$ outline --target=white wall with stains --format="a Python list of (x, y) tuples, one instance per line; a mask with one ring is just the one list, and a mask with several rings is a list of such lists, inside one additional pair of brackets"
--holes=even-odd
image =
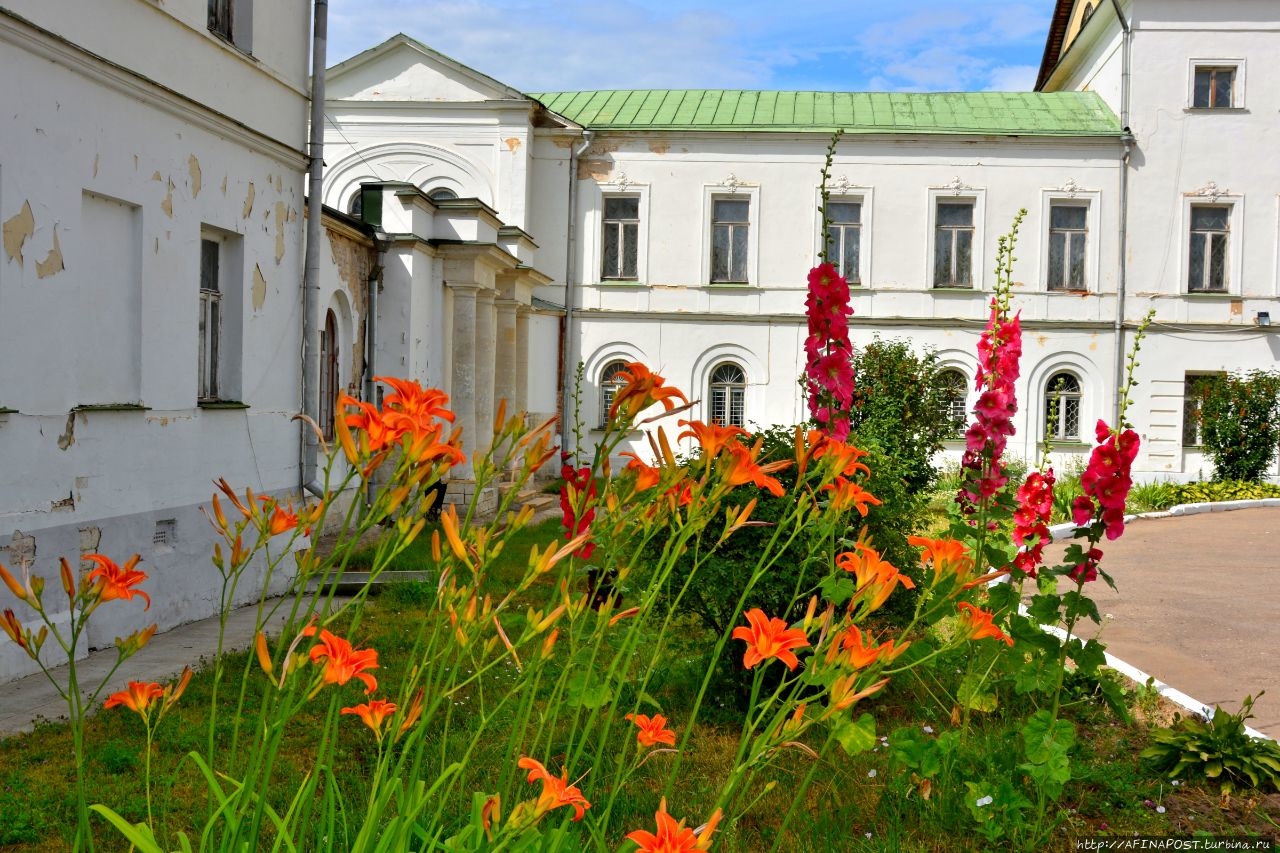
[[(58, 559), (99, 550), (121, 563), (138, 551), (154, 604), (146, 614), (138, 601), (102, 607), (91, 622), (88, 646), (98, 647), (154, 621), (163, 629), (213, 613), (220, 579), (209, 561), (213, 541), (202, 512), (218, 476), (261, 493), (292, 494), (299, 483), (299, 426), (290, 420), (300, 405), (300, 284), (302, 276), (308, 2), (257, 3), (252, 58), (214, 37), (204, 27), (205, 3), (192, 0), (161, 5), (114, 0), (84, 5), (72, 16), (47, 3), (8, 2), (0, 13), (0, 109), (6, 125), (0, 147), (0, 464), (0, 562), (55, 578)], [(222, 309), (219, 399), (242, 406), (197, 406), (197, 346), (202, 235), (220, 240)], [(34, 665), (9, 644), (0, 650), (0, 680), (31, 672)], [(261, 577), (250, 577), (237, 595), (242, 601), (255, 596)]]

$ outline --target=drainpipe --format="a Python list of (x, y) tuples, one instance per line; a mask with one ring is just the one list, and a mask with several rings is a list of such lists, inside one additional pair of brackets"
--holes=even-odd
[(1130, 127), (1130, 61), (1132, 34), (1131, 26), (1122, 13), (1118, 0), (1110, 0), (1123, 32), (1122, 43), (1121, 113), (1123, 156), (1120, 180), (1120, 216), (1118, 237), (1119, 247), (1119, 261), (1117, 273), (1117, 293), (1114, 328), (1115, 393), (1113, 423), (1117, 429), (1122, 427), (1120, 421), (1121, 411), (1124, 406), (1123, 387), (1125, 376), (1125, 350), (1123, 330), (1127, 281), (1127, 238), (1129, 171), (1134, 140)]
[(576, 174), (578, 158), (590, 147), (594, 134), (591, 130), (584, 130), (581, 142), (571, 150), (569, 162), (567, 214), (567, 228), (565, 274), (565, 309), (561, 401), (561, 451), (567, 453), (572, 433), (572, 426), (569, 422), (572, 406), (571, 398), (577, 362), (577, 348), (574, 343), (573, 330), (577, 292), (573, 285), (576, 236)]
[[(390, 244), (390, 236), (379, 230), (374, 233), (376, 253), (376, 264), (370, 271), (366, 284), (366, 303), (364, 377), (363, 397), (365, 401), (376, 404), (376, 385), (374, 378), (376, 372), (376, 354), (378, 319), (378, 297), (386, 260), (386, 252)], [(377, 487), (371, 477), (367, 486), (367, 501), (371, 507), (376, 497)]]
[(302, 449), (301, 488), (319, 497), (324, 494), (323, 484), (317, 480), (317, 464), (319, 441), (313, 425), (319, 422), (319, 368), (317, 348), (320, 241), (322, 228), (323, 135), (328, 0), (314, 0), (314, 12), (309, 143), (309, 166), (308, 211), (304, 265), (302, 321), (302, 411), (314, 423), (301, 422)]

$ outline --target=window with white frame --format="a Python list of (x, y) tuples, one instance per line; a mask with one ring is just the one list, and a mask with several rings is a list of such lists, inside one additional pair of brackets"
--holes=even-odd
[(750, 199), (742, 197), (712, 199), (710, 278), (711, 283), (748, 283), (750, 240)]
[(204, 401), (219, 399), (219, 376), (222, 292), (221, 287), (221, 263), (222, 245), (220, 240), (201, 238), (199, 295), (198, 346), (198, 399)]
[(1235, 96), (1237, 69), (1235, 66), (1205, 66), (1197, 65), (1194, 70), (1193, 80), (1192, 105), (1193, 109), (1230, 109), (1239, 105)]
[(1188, 291), (1193, 292), (1223, 292), (1227, 290), (1229, 270), (1228, 264), (1231, 210), (1231, 206), (1216, 204), (1207, 205), (1193, 204), (1190, 208), (1190, 222), (1188, 260)]
[(1049, 290), (1083, 291), (1087, 289), (1086, 278), (1086, 261), (1088, 206), (1083, 204), (1063, 202), (1051, 202), (1050, 208), (1047, 284)]
[(1200, 415), (1205, 393), (1211, 383), (1223, 374), (1216, 373), (1192, 374), (1187, 372), (1184, 381), (1183, 430), (1182, 441), (1184, 446), (1200, 446), (1202, 442)]
[(973, 199), (948, 198), (936, 201), (935, 213), (933, 273), (933, 286), (937, 288), (971, 288), (973, 284), (973, 259), (975, 231), (975, 203)]
[(745, 400), (746, 378), (744, 370), (737, 364), (730, 362), (725, 362), (716, 366), (711, 372), (709, 382), (707, 416), (710, 423), (728, 426), (745, 427)]
[(968, 416), (967, 400), (969, 380), (961, 370), (948, 368), (939, 372), (937, 380), (943, 394), (942, 402), (944, 415), (949, 428), (949, 435), (954, 438), (962, 436), (966, 431)]
[(459, 197), (456, 191), (448, 187), (438, 187), (427, 192), (428, 198), (434, 201), (444, 201), (458, 199)]
[(826, 207), (828, 222), (826, 237), (827, 260), (837, 267), (841, 276), (852, 286), (860, 285), (862, 212), (862, 204), (860, 200), (830, 200)]
[(325, 440), (332, 440), (335, 435), (334, 431), (338, 397), (340, 392), (340, 367), (338, 321), (336, 313), (330, 308), (326, 313), (325, 324), (321, 337), (320, 354), (319, 395), (319, 425)]
[(605, 196), (602, 223), (602, 280), (614, 280), (633, 281), (638, 279), (640, 215), (640, 198), (634, 195), (626, 196)]
[(209, 31), (247, 53), (251, 50), (252, 23), (253, 12), (251, 0), (207, 0), (207, 27)]
[(620, 374), (625, 370), (626, 362), (618, 360), (610, 362), (604, 366), (599, 375), (599, 399), (598, 424), (600, 428), (606, 427), (610, 420), (609, 413), (617, 391), (624, 382)]
[(1082, 394), (1079, 379), (1070, 372), (1062, 371), (1052, 375), (1046, 384), (1044, 396), (1045, 430), (1046, 437), (1054, 441), (1080, 441), (1081, 406)]

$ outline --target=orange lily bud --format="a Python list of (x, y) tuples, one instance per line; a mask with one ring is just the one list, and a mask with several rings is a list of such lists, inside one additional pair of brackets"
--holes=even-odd
[(455, 507), (450, 506), (447, 510), (441, 513), (440, 522), (452, 551), (458, 559), (466, 562), (466, 550), (459, 535), (457, 514)]
[(812, 595), (803, 621), (803, 628), (807, 633), (811, 626), (815, 614), (818, 601), (818, 595)]
[(229, 529), (228, 523), (217, 495), (215, 493), (212, 497), (212, 503), (215, 520), (218, 527), (225, 531)]
[(658, 440), (661, 452), (662, 458), (668, 467), (676, 467), (676, 459), (665, 433), (661, 426), (657, 430)]
[(214, 543), (214, 551), (212, 559), (213, 564), (221, 571), (224, 567), (224, 559), (220, 543)]
[(267, 639), (264, 633), (260, 631), (256, 634), (254, 645), (257, 658), (260, 666), (266, 675), (271, 676), (273, 671), (273, 663), (267, 645)]
[(39, 609), (39, 604), (45, 584), (44, 578), (40, 576), (35, 576), (30, 579), (29, 586), (35, 602), (31, 604)]
[(535, 633), (540, 633), (552, 625), (563, 615), (566, 610), (566, 605), (562, 604), (554, 610), (534, 626)]
[(359, 456), (357, 449), (344, 413), (339, 413), (334, 419), (334, 430), (348, 462), (353, 465), (357, 463)]
[(522, 666), (516, 650), (509, 640), (497, 616), (493, 615), (493, 622), (500, 638), (508, 651), (512, 656), (514, 662), (518, 672), (522, 672)]
[(70, 604), (74, 603), (75, 595), (75, 586), (73, 574), (70, 566), (65, 558), (60, 558), (60, 571), (62, 583)]
[(12, 609), (6, 609), (0, 617), (0, 626), (13, 642), (26, 650), (27, 646), (24, 637), (24, 632), (20, 622), (16, 618)]
[(620, 620), (633, 616), (639, 613), (640, 609), (639, 607), (632, 607), (615, 614), (609, 621), (609, 626), (612, 627)]
[(506, 410), (507, 400), (504, 398), (499, 401), (493, 424), (493, 434), (499, 434), (502, 432), (506, 419)]
[(439, 531), (433, 531), (431, 539), (431, 551), (434, 562), (439, 563), (442, 558), (442, 552)]
[(415, 724), (422, 714), (424, 690), (420, 687), (415, 693), (411, 701), (409, 709), (400, 727), (400, 733), (405, 732)]
[[(239, 498), (224, 477), (215, 482), (218, 487), (228, 498), (239, 511), (246, 517), (250, 517), (252, 513)], [(252, 506), (252, 497), (250, 492), (250, 501)]]
[(551, 631), (543, 642), (540, 656), (544, 659), (548, 658), (551, 654), (559, 634), (559, 629), (557, 628)]
[(480, 814), (483, 830), (488, 841), (493, 841), (494, 836), (492, 830), (492, 825), (501, 823), (501, 813), (500, 796), (495, 794), (487, 799), (483, 805)]
[(707, 823), (694, 830), (697, 838), (695, 849), (704, 851), (709, 850), (711, 845), (711, 838), (723, 816), (722, 810), (717, 808)]
[(6, 568), (3, 564), (0, 564), (0, 578), (9, 589), (16, 597), (25, 602), (28, 601), (29, 593), (19, 582)]
[(193, 673), (189, 666), (185, 666), (178, 683), (169, 685), (165, 690), (166, 695), (165, 704), (166, 709), (176, 703), (184, 693), (192, 677)]

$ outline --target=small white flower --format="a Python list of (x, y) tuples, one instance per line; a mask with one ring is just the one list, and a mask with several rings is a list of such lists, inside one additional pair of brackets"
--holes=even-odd
[(1171, 781), (1171, 785), (1174, 787), (1180, 786), (1182, 783), (1183, 785), (1182, 780), (1176, 780), (1176, 779)]
[(933, 727), (929, 725), (924, 725), (922, 728), (923, 732), (927, 734), (931, 734), (935, 732), (934, 731)]
[(976, 807), (981, 808), (991, 804), (993, 801), (993, 797), (989, 795), (980, 798), (975, 802)]
[(869, 840), (873, 837), (871, 831), (870, 833), (869, 831), (864, 833), (864, 837)]
[(877, 770), (873, 768), (868, 771), (867, 775), (869, 778), (873, 778), (877, 776)]
[(1162, 805), (1156, 807), (1155, 811), (1160, 814), (1164, 814), (1166, 812), (1166, 808)]

